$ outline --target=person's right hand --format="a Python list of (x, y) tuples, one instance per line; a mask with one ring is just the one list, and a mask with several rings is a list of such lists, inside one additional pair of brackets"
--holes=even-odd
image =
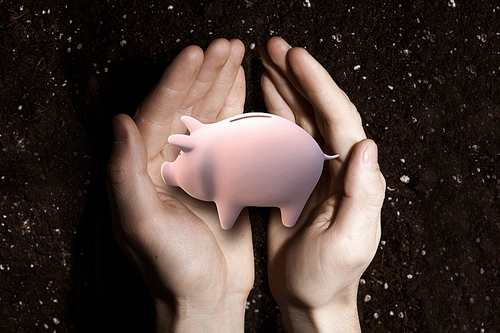
[(186, 133), (186, 129), (179, 119), (184, 115), (190, 115), (205, 123), (211, 123), (243, 112), (245, 96), (245, 79), (241, 63), (245, 48), (240, 41), (219, 39), (211, 43), (205, 52), (197, 46), (189, 46), (182, 51), (168, 67), (160, 80), (137, 110), (134, 120), (123, 114), (115, 116), (113, 125), (115, 140), (108, 167), (109, 193), (113, 209), (113, 228), (118, 244), (144, 277), (154, 299), (157, 315), (157, 331), (228, 332), (243, 332), (246, 301), (254, 281), (254, 262), (251, 230), (248, 212), (244, 209), (232, 230), (222, 230), (214, 203), (202, 202), (189, 196), (179, 188), (165, 185), (160, 174), (162, 162), (175, 160), (180, 150), (168, 143), (167, 138), (172, 134)]
[(354, 332), (361, 331), (357, 311), (357, 289), (360, 277), (373, 258), (378, 247), (381, 232), (380, 215), (385, 193), (385, 181), (379, 169), (377, 147), (373, 141), (367, 140), (363, 130), (360, 116), (354, 106), (321, 65), (304, 48), (292, 48), (281, 38), (274, 37), (261, 47), (260, 51), (265, 70), (261, 83), (267, 108), (269, 112), (286, 118), (297, 123), (315, 138), (327, 154), (340, 154), (338, 159), (327, 162), (320, 180), (308, 201), (296, 225), (291, 228), (283, 227), (278, 209), (271, 211), (268, 228), (268, 267), (271, 292), (278, 303), (288, 332)]

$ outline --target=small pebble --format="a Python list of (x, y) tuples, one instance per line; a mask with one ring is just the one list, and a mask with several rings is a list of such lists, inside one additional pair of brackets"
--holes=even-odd
[(401, 182), (405, 183), (409, 183), (410, 179), (409, 176), (405, 175), (404, 175), (400, 177)]

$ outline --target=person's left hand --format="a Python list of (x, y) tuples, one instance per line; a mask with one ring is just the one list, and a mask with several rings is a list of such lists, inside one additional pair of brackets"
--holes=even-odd
[(231, 332), (243, 331), (244, 316), (246, 301), (254, 281), (254, 263), (250, 223), (247, 210), (243, 211), (232, 229), (227, 231), (220, 227), (217, 211), (214, 203), (202, 202), (192, 198), (178, 188), (164, 185), (160, 173), (162, 162), (176, 160), (179, 150), (166, 141), (171, 134), (185, 133), (186, 129), (180, 120), (182, 115), (189, 115), (205, 123), (211, 123), (243, 112), (245, 96), (245, 79), (241, 63), (244, 53), (244, 45), (237, 40), (218, 39), (211, 43), (204, 53), (198, 46), (189, 46), (178, 55), (166, 70), (161, 79), (137, 110), (134, 120), (122, 114), (116, 116), (113, 123), (115, 141), (108, 168), (110, 201), (113, 207), (113, 228), (118, 243), (146, 280), (156, 306), (158, 330), (222, 331)]
[(284, 322), (289, 332), (360, 332), (357, 310), (357, 290), (360, 277), (373, 258), (378, 247), (381, 233), (381, 209), (385, 194), (385, 180), (379, 168), (377, 146), (372, 140), (366, 139), (360, 115), (345, 93), (340, 89), (323, 66), (319, 63), (303, 48), (292, 48), (281, 38), (273, 37), (261, 47), (260, 51), (265, 70), (261, 81), (264, 97), (268, 111), (295, 122), (315, 138), (326, 153), (340, 154), (338, 159), (326, 162), (321, 179), (307, 202), (294, 228), (287, 228), (282, 225), (279, 211), (271, 210), (268, 227), (268, 269), (270, 289), (280, 308)]

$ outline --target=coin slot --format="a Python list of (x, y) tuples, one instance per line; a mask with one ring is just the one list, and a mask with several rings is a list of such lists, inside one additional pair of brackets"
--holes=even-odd
[(270, 115), (265, 115), (261, 114), (257, 115), (247, 114), (249, 115), (244, 115), (238, 118), (232, 120), (229, 122), (234, 122), (240, 120), (250, 118), (272, 118), (272, 116)]

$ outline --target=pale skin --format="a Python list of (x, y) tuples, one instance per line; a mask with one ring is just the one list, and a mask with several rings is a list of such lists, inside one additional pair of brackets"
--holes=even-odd
[(245, 305), (254, 280), (253, 249), (248, 211), (243, 211), (234, 227), (227, 232), (220, 227), (216, 208), (213, 203), (202, 202), (191, 198), (178, 188), (168, 187), (161, 180), (160, 167), (165, 160), (174, 161), (178, 153), (177, 149), (167, 143), (168, 135), (186, 132), (179, 118), (184, 115), (192, 116), (203, 122), (214, 122), (243, 112), (245, 93), (245, 80), (241, 62), (244, 52), (244, 46), (240, 41), (219, 39), (212, 42), (205, 52), (197, 46), (191, 46), (183, 50), (166, 70), (162, 77), (138, 109), (133, 119), (125, 115), (115, 116), (114, 123), (115, 142), (109, 165), (109, 191), (114, 210), (113, 224), (115, 235), (121, 247), (142, 274), (147, 283), (156, 305), (157, 332), (243, 332)]
[(356, 301), (358, 281), (375, 255), (380, 239), (380, 214), (386, 186), (377, 161), (377, 148), (373, 141), (367, 140), (362, 127), (361, 119), (355, 107), (322, 66), (304, 48), (291, 48), (282, 38), (272, 38), (259, 49), (265, 69), (261, 82), (268, 111), (296, 122), (324, 145), (323, 151), (341, 155), (338, 159), (330, 161), (294, 228), (286, 228), (281, 224), (279, 210), (272, 211), (268, 227), (268, 267), (271, 292), (278, 303), (288, 332), (360, 332)]
[[(247, 210), (243, 211), (233, 228), (227, 231), (220, 227), (215, 204), (194, 200), (178, 188), (165, 186), (159, 174), (162, 162), (175, 160), (179, 150), (167, 143), (168, 135), (185, 133), (185, 127), (180, 121), (181, 115), (189, 115), (205, 123), (211, 123), (243, 112), (245, 96), (245, 79), (241, 63), (245, 49), (240, 41), (219, 39), (212, 42), (205, 51), (195, 46), (185, 48), (168, 67), (160, 80), (138, 109), (133, 119), (125, 115), (116, 115), (113, 124), (115, 140), (108, 168), (110, 200), (113, 208), (113, 227), (118, 243), (144, 277), (155, 302), (157, 332), (243, 332), (246, 300), (254, 282), (254, 262), (250, 223)], [(384, 198), (385, 182), (378, 167), (376, 145), (366, 138), (356, 109), (319, 63), (302, 48), (291, 48), (281, 38), (273, 38), (261, 47), (261, 54), (266, 70), (262, 77), (262, 87), (268, 111), (296, 122), (317, 139), (326, 153), (341, 154), (338, 160), (330, 161), (295, 227), (287, 228), (282, 225), (279, 210), (272, 210), (268, 226), (269, 280), (272, 293), (279, 304), (285, 326), (289, 332), (360, 332), (356, 297), (359, 278), (374, 256), (380, 237), (380, 210)]]

